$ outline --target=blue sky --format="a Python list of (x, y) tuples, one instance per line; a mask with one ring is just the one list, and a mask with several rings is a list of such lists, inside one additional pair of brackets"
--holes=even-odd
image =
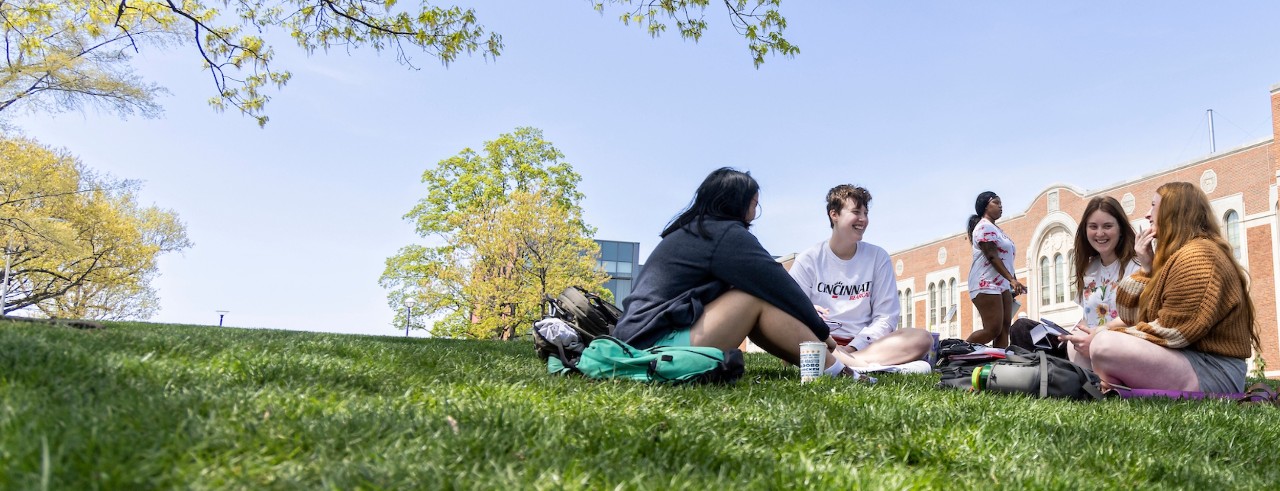
[(761, 183), (764, 214), (752, 229), (773, 254), (795, 253), (827, 236), (822, 198), (836, 183), (864, 184), (874, 195), (868, 240), (895, 251), (961, 231), (975, 195), (988, 188), (999, 193), (1013, 215), (1053, 182), (1094, 190), (1203, 157), (1208, 151), (1205, 109), (1214, 108), (1219, 151), (1272, 137), (1268, 90), (1279, 81), (1280, 3), (1267, 1), (1189, 2), (850, 2), (784, 1), (788, 38), (802, 50), (795, 59), (770, 57), (758, 70), (715, 1), (706, 16), (711, 28), (698, 44), (671, 34), (657, 39), (617, 21), (617, 8), (600, 15), (585, 1), (538, 2), (466, 1), (490, 30), (502, 33), (507, 48), (499, 59), (465, 58), (446, 68), (422, 54), (414, 71), (368, 49), (304, 55), (286, 40), (277, 43), (278, 67), (294, 71), (294, 79), (270, 102), (266, 129), (235, 113), (217, 114), (204, 104), (214, 90), (192, 47), (142, 51), (134, 61), (140, 74), (170, 89), (161, 118), (123, 120), (110, 113), (24, 114), (10, 121), (29, 136), (72, 152), (93, 169), (144, 182), (141, 201), (174, 210), (185, 220), (194, 248), (161, 261), (159, 322), (217, 324), (216, 310), (228, 310), (226, 325), (396, 335), (392, 311), (377, 283), (386, 258), (404, 245), (422, 241), (402, 217), (425, 192), (419, 176), (435, 163), (520, 126), (538, 126), (582, 176), (583, 207), (599, 238), (640, 242), (643, 263), (664, 224), (685, 205), (705, 174), (725, 164), (750, 171)]

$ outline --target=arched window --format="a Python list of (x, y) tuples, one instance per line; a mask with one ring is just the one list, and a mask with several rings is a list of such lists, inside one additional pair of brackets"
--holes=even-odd
[(903, 314), (905, 311), (905, 302), (902, 290), (898, 290), (897, 294), (898, 296), (900, 307), (900, 311), (899, 316), (897, 320), (899, 326), (903, 326)]
[(1054, 282), (1055, 302), (1060, 303), (1065, 301), (1065, 280), (1065, 266), (1064, 257), (1060, 254), (1055, 254), (1054, 259)]
[(935, 283), (931, 283), (928, 285), (929, 299), (929, 321), (928, 325), (932, 326), (937, 324), (937, 292)]
[(1068, 253), (1067, 267), (1068, 269), (1068, 286), (1069, 296), (1068, 300), (1074, 301), (1078, 296), (1076, 275), (1075, 270), (1075, 251), (1073, 250)]
[(1050, 301), (1050, 270), (1049, 259), (1043, 256), (1040, 260), (1040, 289), (1041, 305), (1048, 305)]
[[(955, 278), (952, 278), (949, 283), (949, 306), (948, 313), (950, 313), (952, 309), (956, 309), (958, 316), (958, 296), (957, 283)], [(949, 322), (955, 319), (947, 319)]]
[(912, 293), (911, 289), (906, 289), (904, 309), (905, 326), (910, 327), (914, 327), (913, 318), (913, 314)]
[(1235, 210), (1229, 210), (1224, 218), (1224, 231), (1228, 241), (1232, 248), (1233, 255), (1237, 260), (1241, 260), (1241, 245), (1239, 227), (1239, 216)]

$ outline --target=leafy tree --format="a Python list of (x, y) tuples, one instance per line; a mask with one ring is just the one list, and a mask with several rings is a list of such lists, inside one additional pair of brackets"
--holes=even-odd
[(104, 106), (124, 115), (137, 113), (153, 117), (161, 111), (154, 97), (164, 92), (159, 86), (142, 82), (129, 65), (130, 51), (149, 45), (161, 46), (182, 41), (187, 29), (166, 18), (157, 18), (128, 11), (119, 12), (119, 23), (108, 19), (109, 2), (70, 1), (59, 3), (30, 0), (0, 1), (0, 17), (2, 21), (7, 63), (0, 75), (0, 112), (22, 102), (34, 111), (75, 110), (89, 104)]
[[(581, 194), (576, 188), (580, 178), (552, 144), (543, 140), (541, 130), (525, 127), (485, 143), (482, 154), (468, 148), (423, 173), (428, 193), (404, 218), (413, 220), (420, 236), (438, 239), (440, 246), (409, 245), (388, 259), (379, 285), (390, 290), (387, 302), (396, 311), (410, 296), (417, 301), (414, 312), (419, 327), (434, 318), (434, 335), (482, 338), (508, 338), (525, 333), (533, 321), (543, 316), (543, 296), (576, 284), (600, 291), (607, 278), (595, 265), (599, 247), (591, 238), (595, 230), (582, 222)], [(404, 317), (398, 317), (394, 325), (404, 325)]]
[[(772, 53), (790, 57), (799, 53), (799, 48), (788, 41), (783, 35), (787, 22), (778, 9), (782, 0), (721, 0), (729, 13), (730, 22), (737, 32), (745, 37), (755, 66), (763, 64), (765, 55)], [(682, 38), (696, 41), (700, 39), (708, 25), (702, 15), (711, 0), (609, 0), (594, 2), (596, 10), (603, 13), (606, 4), (622, 4), (631, 8), (619, 17), (624, 24), (645, 27), (652, 37), (657, 37), (667, 29), (668, 25), (664, 18), (674, 23)], [(696, 17), (691, 13), (694, 9), (697, 13)]]
[(138, 184), (95, 175), (72, 156), (26, 139), (0, 138), (0, 243), (11, 266), (4, 313), (26, 308), (48, 317), (99, 319), (148, 318), (158, 309), (155, 292), (149, 285), (157, 274), (158, 255), (190, 248), (184, 226), (172, 211), (137, 205), (134, 193)]
[[(474, 10), (453, 6), (431, 6), (424, 0), (416, 12), (398, 7), (397, 0), (9, 0), (0, 0), (0, 27), (3, 31), (7, 65), (0, 72), (0, 113), (23, 101), (33, 110), (73, 110), (88, 104), (104, 106), (124, 115), (154, 116), (161, 110), (154, 97), (164, 89), (137, 76), (128, 65), (132, 55), (146, 49), (192, 44), (214, 85), (215, 93), (209, 103), (218, 111), (230, 106), (265, 126), (268, 89), (284, 87), (292, 75), (273, 66), (275, 48), (261, 37), (274, 29), (286, 31), (307, 54), (336, 47), (371, 47), (378, 51), (391, 50), (399, 63), (414, 67), (411, 52), (419, 51), (447, 66), (461, 55), (499, 56), (504, 45), (498, 33), (486, 33)], [(608, 5), (625, 5), (622, 22), (645, 27), (656, 37), (673, 21), (683, 38), (699, 40), (708, 25), (702, 15), (710, 0), (611, 0), (591, 2), (602, 14)], [(781, 0), (724, 0), (732, 24), (747, 40), (757, 67), (768, 52), (791, 56), (799, 51), (781, 35), (787, 23), (777, 9)]]

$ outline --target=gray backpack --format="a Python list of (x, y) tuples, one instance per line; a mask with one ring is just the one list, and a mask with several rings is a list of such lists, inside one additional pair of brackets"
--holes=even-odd
[[(546, 317), (560, 319), (576, 332), (581, 346), (585, 347), (598, 337), (611, 335), (622, 313), (619, 308), (597, 295), (577, 286), (564, 289), (558, 296), (545, 295), (548, 309)], [(543, 360), (551, 356), (576, 359), (581, 352), (563, 353), (561, 349), (550, 343), (534, 328), (533, 333), (536, 351)]]
[(980, 364), (943, 366), (939, 367), (941, 375), (940, 387), (967, 389), (974, 392), (985, 391), (1029, 394), (1039, 398), (1053, 397), (1079, 400), (1102, 399), (1103, 395), (1099, 387), (1099, 378), (1094, 372), (1064, 359), (1046, 355), (1043, 351), (1029, 352), (1014, 346), (1003, 359)]

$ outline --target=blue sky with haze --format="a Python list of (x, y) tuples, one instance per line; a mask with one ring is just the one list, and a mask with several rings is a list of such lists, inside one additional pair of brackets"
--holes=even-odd
[(708, 32), (700, 42), (682, 41), (674, 32), (657, 39), (617, 21), (618, 8), (598, 15), (585, 0), (459, 2), (475, 8), (484, 26), (503, 35), (506, 48), (498, 59), (464, 58), (446, 69), (424, 54), (415, 57), (420, 70), (405, 69), (388, 53), (338, 49), (308, 57), (276, 34), (277, 66), (294, 72), (291, 84), (273, 95), (266, 129), (235, 113), (216, 114), (205, 103), (214, 90), (192, 47), (143, 51), (134, 61), (141, 75), (170, 89), (162, 118), (123, 120), (109, 113), (24, 114), (10, 120), (28, 136), (71, 151), (93, 169), (145, 182), (141, 201), (174, 210), (185, 220), (194, 248), (161, 259), (159, 322), (217, 324), (217, 309), (229, 310), (227, 325), (395, 335), (391, 310), (377, 281), (387, 256), (420, 239), (402, 217), (425, 192), (419, 175), (435, 163), (520, 126), (540, 127), (581, 175), (586, 217), (601, 238), (640, 242), (642, 263), (665, 223), (684, 206), (705, 174), (724, 164), (749, 171), (762, 183), (763, 216), (752, 229), (773, 254), (797, 252), (828, 235), (822, 200), (826, 190), (837, 183), (862, 184), (874, 193), (868, 240), (894, 251), (960, 232), (977, 193), (990, 189), (1002, 195), (1008, 214), (1018, 214), (1048, 185), (1064, 182), (1090, 191), (1197, 159), (1208, 153), (1205, 109), (1215, 109), (1218, 150), (1271, 138), (1269, 89), (1280, 81), (1279, 3), (1268, 1), (1186, 2), (883, 2), (785, 1), (788, 38), (802, 49), (795, 59), (770, 57), (758, 70), (716, 2), (707, 10)]

